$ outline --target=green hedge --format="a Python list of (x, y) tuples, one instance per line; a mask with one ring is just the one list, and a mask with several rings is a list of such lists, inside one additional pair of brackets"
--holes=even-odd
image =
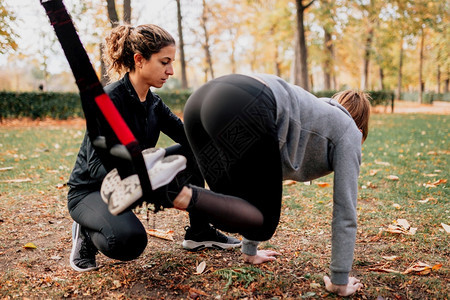
[[(55, 119), (66, 119), (72, 117), (83, 117), (84, 115), (81, 106), (80, 98), (78, 93), (65, 93), (43, 92), (8, 92), (0, 91), (0, 120), (6, 118), (17, 118), (28, 117), (34, 119), (42, 119), (48, 117)], [(158, 92), (165, 103), (173, 110), (178, 111), (182, 110), (190, 94), (190, 91), (178, 91), (174, 92)]]
[[(390, 91), (367, 91), (371, 98), (371, 102), (372, 106), (381, 105), (389, 105), (394, 97), (394, 92)], [(318, 97), (325, 97), (330, 98), (339, 91), (329, 90), (327, 91), (320, 91), (314, 92), (312, 93)]]
[[(66, 119), (72, 117), (83, 117), (83, 113), (80, 100), (78, 93), (31, 92), (0, 92), (0, 120), (4, 118), (13, 118), (28, 117), (34, 119), (40, 119), (48, 117), (56, 119)], [(182, 111), (186, 102), (192, 91), (158, 91), (157, 93), (170, 108), (175, 111)], [(389, 105), (394, 97), (394, 93), (390, 91), (368, 91), (372, 98), (371, 105), (376, 105), (380, 104)], [(320, 91), (312, 93), (319, 97), (331, 97), (338, 91)]]
[[(432, 104), (434, 100), (435, 101), (450, 101), (450, 93), (440, 93), (440, 94), (432, 92), (425, 92), (427, 93), (423, 93), (422, 98), (423, 104)], [(409, 101), (418, 102), (419, 97), (419, 93), (417, 92), (405, 92), (401, 93), (401, 100)]]
[(7, 118), (12, 118), (29, 117), (33, 119), (49, 117), (56, 119), (66, 119), (70, 117), (83, 116), (78, 93), (30, 92), (25, 92), (21, 93), (17, 92), (0, 92), (0, 119)]

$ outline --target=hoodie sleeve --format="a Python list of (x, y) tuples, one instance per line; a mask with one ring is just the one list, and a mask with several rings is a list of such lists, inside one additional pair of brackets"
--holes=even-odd
[(343, 285), (348, 283), (349, 272), (351, 271), (353, 260), (357, 229), (357, 199), (358, 181), (361, 159), (361, 134), (355, 126), (349, 126), (346, 132), (336, 145), (333, 157), (334, 179), (333, 207), (332, 224), (332, 250), (330, 270), (331, 270), (331, 280), (334, 284)]

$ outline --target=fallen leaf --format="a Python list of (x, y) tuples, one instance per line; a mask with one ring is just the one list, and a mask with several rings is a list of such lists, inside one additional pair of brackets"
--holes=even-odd
[(370, 170), (369, 173), (370, 176), (374, 176), (381, 170), (377, 169), (373, 169), (375, 170)]
[(200, 295), (207, 296), (208, 296), (208, 294), (201, 290), (194, 288), (190, 288), (189, 291), (189, 297), (192, 299), (198, 299)]
[(399, 177), (395, 175), (391, 175), (387, 176), (387, 178), (393, 181), (398, 181), (399, 179)]
[(430, 201), (435, 201), (437, 200), (433, 197), (429, 197), (423, 200), (418, 200), (419, 203), (426, 203)]
[(426, 275), (430, 273), (431, 273), (432, 270), (437, 270), (441, 268), (442, 266), (442, 264), (437, 264), (433, 266), (431, 266), (425, 263), (421, 262), (417, 262), (417, 263), (410, 267), (402, 273), (404, 274), (408, 274), (412, 273), (418, 275)]
[(385, 231), (391, 233), (400, 234), (413, 235), (416, 233), (417, 229), (410, 226), (409, 222), (405, 219), (396, 219), (398, 220), (394, 221), (394, 225), (389, 225), (388, 228), (382, 229)]
[(434, 177), (439, 175), (437, 174), (423, 174), (424, 176), (429, 177)]
[(37, 247), (34, 243), (30, 242), (28, 243), (26, 243), (23, 247), (23, 248), (28, 249), (36, 249)]
[(65, 182), (64, 184), (60, 183), (56, 185), (57, 190), (58, 189), (61, 189), (65, 187), (67, 185)]
[(444, 229), (446, 232), (446, 233), (450, 233), (450, 226), (444, 223), (441, 223), (441, 225)]
[(402, 208), (401, 207), (399, 204), (395, 203), (393, 205), (394, 208), (398, 209)]
[(168, 230), (164, 231), (159, 229), (148, 229), (147, 232), (150, 236), (152, 236), (167, 240), (174, 241), (173, 237), (174, 231), (172, 230)]
[(331, 186), (329, 185), (331, 184), (324, 182), (316, 182), (316, 183), (318, 186), (323, 188)]
[(375, 164), (386, 166), (390, 166), (390, 163), (386, 162), (379, 161), (375, 161)]
[(296, 184), (296, 181), (292, 180), (286, 180), (284, 181), (283, 182), (283, 186), (288, 186)]
[(376, 267), (374, 268), (369, 268), (368, 270), (377, 272), (390, 273), (402, 273), (399, 271), (387, 268), (380, 267)]
[(447, 179), (442, 179), (438, 180), (434, 182), (425, 184), (424, 186), (426, 187), (430, 187), (432, 188), (436, 187), (441, 184), (447, 183)]
[(1, 169), (0, 167), (0, 171), (7, 171), (13, 169), (13, 167), (2, 167)]
[(196, 273), (193, 274), (202, 274), (204, 271), (206, 267), (206, 263), (207, 262), (203, 261), (201, 263), (197, 265), (196, 269)]
[(5, 183), (16, 183), (29, 182), (33, 181), (29, 178), (25, 178), (21, 179), (14, 179), (4, 180), (0, 181), (0, 182)]
[(399, 257), (394, 255), (392, 256), (382, 256), (382, 258), (386, 260), (393, 261), (397, 259), (399, 259)]

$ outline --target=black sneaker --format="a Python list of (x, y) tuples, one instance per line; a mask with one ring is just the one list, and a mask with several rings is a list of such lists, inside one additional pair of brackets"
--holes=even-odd
[(185, 228), (186, 231), (185, 238), (182, 244), (183, 248), (190, 251), (197, 251), (206, 248), (213, 248), (222, 250), (227, 249), (233, 248), (240, 247), (242, 243), (240, 240), (233, 237), (227, 236), (223, 234), (211, 226), (209, 229), (196, 233), (192, 232), (192, 230), (188, 225)]
[(84, 235), (81, 231), (81, 226), (74, 221), (72, 228), (72, 243), (73, 241), (72, 249), (70, 257), (70, 265), (75, 271), (82, 272), (93, 270), (98, 268), (95, 257), (98, 251), (92, 243), (89, 238)]

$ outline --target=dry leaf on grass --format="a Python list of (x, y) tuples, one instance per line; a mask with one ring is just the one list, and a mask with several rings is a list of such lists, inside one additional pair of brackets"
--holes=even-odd
[(56, 188), (59, 189), (64, 189), (62, 188), (66, 187), (67, 184), (65, 183), (60, 183), (56, 185)]
[(385, 231), (391, 233), (400, 234), (413, 235), (416, 233), (417, 229), (410, 226), (409, 222), (405, 219), (396, 219), (398, 220), (394, 221), (394, 225), (389, 225), (388, 228), (382, 229)]
[(189, 298), (192, 299), (199, 299), (201, 295), (202, 296), (208, 296), (208, 294), (201, 290), (194, 288), (190, 288), (189, 291)]
[(21, 179), (14, 179), (4, 180), (0, 181), (0, 182), (5, 183), (16, 183), (29, 182), (33, 181), (29, 178), (25, 178)]
[(434, 188), (441, 184), (447, 183), (447, 179), (441, 179), (431, 183), (429, 182), (423, 185), (426, 187)]
[(426, 203), (430, 201), (432, 201), (436, 202), (438, 200), (433, 197), (429, 197), (423, 200), (418, 200), (419, 203)]
[(386, 260), (393, 261), (399, 259), (399, 257), (394, 255), (392, 256), (382, 256), (382, 258)]
[(149, 235), (152, 236), (163, 239), (167, 240), (174, 241), (173, 237), (174, 231), (172, 230), (167, 230), (153, 229), (150, 229), (146, 230)]
[(387, 273), (407, 274), (422, 275), (427, 275), (431, 273), (431, 271), (439, 270), (442, 266), (442, 264), (436, 264), (433, 266), (427, 264), (422, 262), (418, 262), (406, 269), (405, 271), (401, 272), (397, 270), (391, 269), (384, 266), (380, 267), (369, 268), (370, 271), (380, 272)]
[(409, 267), (406, 271), (403, 272), (403, 274), (410, 274), (410, 273), (418, 275), (426, 275), (430, 273), (431, 273), (432, 270), (437, 270), (441, 268), (442, 266), (442, 264), (437, 264), (433, 266), (431, 266), (425, 263), (421, 262), (418, 262), (413, 265), (414, 266)]
[(323, 188), (331, 186), (329, 185), (331, 184), (324, 182), (316, 182), (316, 183), (318, 186)]
[(395, 175), (391, 175), (387, 176), (388, 179), (394, 181), (398, 181), (399, 179), (399, 177)]
[(373, 268), (369, 268), (368, 270), (377, 272), (388, 273), (396, 273), (400, 274), (401, 273), (400, 271), (387, 268), (381, 267), (375, 267)]
[(13, 169), (13, 167), (2, 167), (1, 169), (0, 167), (0, 171), (7, 171)]
[(441, 223), (441, 225), (444, 229), (446, 232), (446, 233), (450, 233), (450, 226), (444, 223)]
[(37, 247), (34, 243), (30, 242), (28, 243), (26, 243), (23, 247), (23, 248), (28, 249), (36, 249)]
[(390, 166), (390, 163), (386, 162), (378, 161), (376, 159), (375, 164), (386, 166)]
[(203, 261), (201, 263), (197, 265), (196, 270), (197, 271), (193, 274), (202, 274), (204, 271), (206, 267), (206, 263), (207, 262)]
[(381, 170), (379, 169), (373, 169), (375, 170), (370, 170), (369, 173), (370, 176), (374, 176)]
[(296, 184), (296, 181), (292, 180), (284, 180), (283, 182), (283, 186), (288, 186)]
[(394, 208), (398, 209), (402, 208), (401, 207), (399, 204), (395, 203), (393, 205)]

